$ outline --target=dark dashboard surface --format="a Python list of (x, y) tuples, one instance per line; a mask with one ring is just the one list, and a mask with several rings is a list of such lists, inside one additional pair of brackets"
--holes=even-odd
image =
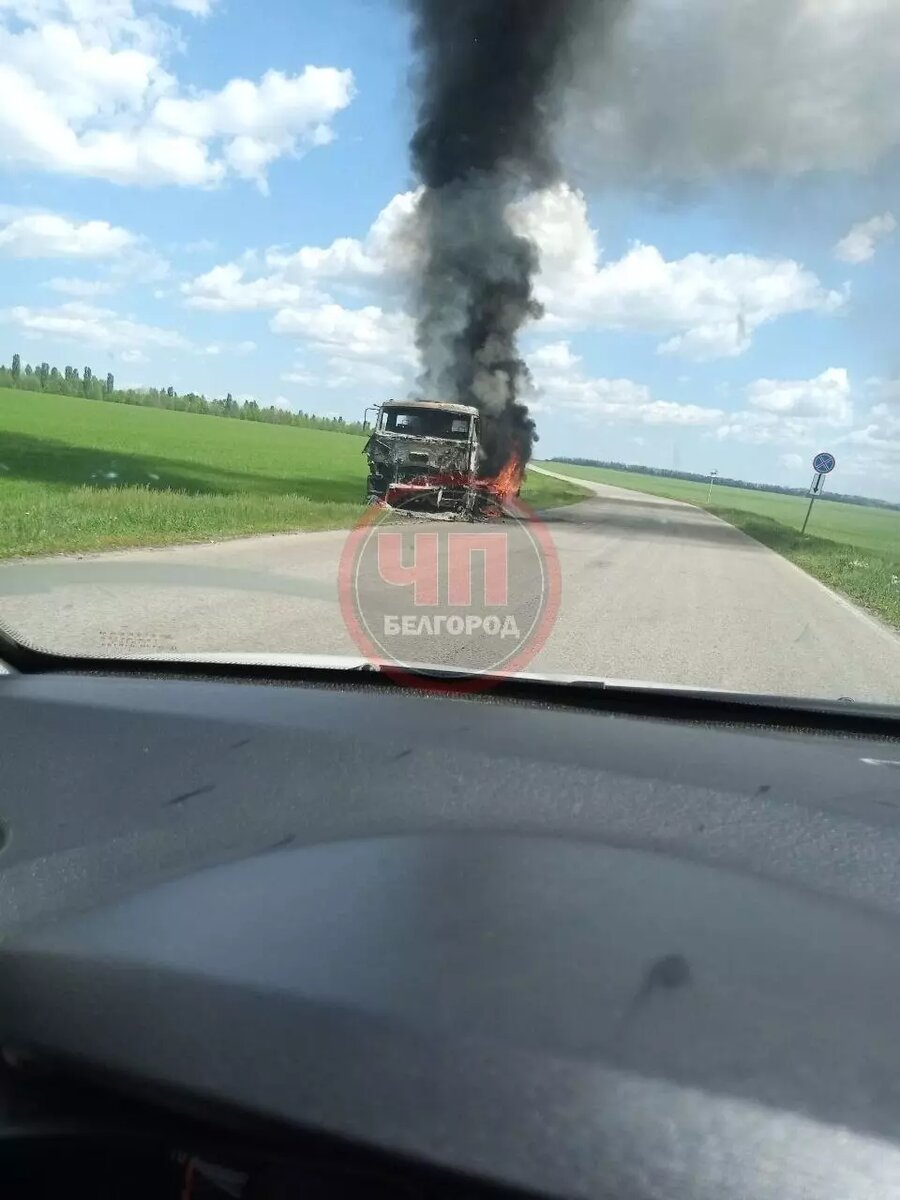
[(900, 1192), (900, 778), (898, 742), (750, 727), (736, 728), (369, 690), (47, 675), (0, 678), (3, 851), (0, 863), (0, 1041), (40, 1047), (108, 1072), (461, 1172), (550, 1195), (657, 1197), (866, 1196)]

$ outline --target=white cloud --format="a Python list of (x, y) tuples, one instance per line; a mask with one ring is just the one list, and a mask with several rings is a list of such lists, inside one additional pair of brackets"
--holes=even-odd
[(54, 308), (42, 309), (25, 306), (15, 306), (0, 313), (0, 319), (12, 324), (28, 336), (41, 336), (71, 340), (83, 345), (124, 352), (151, 348), (162, 349), (187, 349), (190, 344), (185, 337), (176, 331), (146, 324), (121, 316), (110, 310), (74, 301)]
[(541, 411), (567, 410), (582, 422), (602, 421), (607, 423), (658, 426), (712, 427), (722, 420), (722, 410), (656, 399), (647, 386), (629, 379), (595, 378), (586, 377), (580, 367), (580, 359), (572, 355), (566, 342), (543, 348), (552, 351), (549, 356), (539, 351), (531, 356), (538, 399), (535, 409)]
[[(273, 246), (261, 256), (248, 252), (239, 261), (222, 264), (181, 285), (186, 305), (212, 311), (272, 310), (271, 331), (298, 339), (324, 360), (311, 369), (304, 368), (282, 374), (283, 381), (306, 387), (383, 391), (404, 389), (412, 384), (417, 367), (414, 321), (401, 304), (405, 280), (416, 259), (414, 215), (417, 194), (409, 192), (395, 197), (384, 209), (363, 239), (341, 238), (324, 247), (306, 246), (296, 250)], [(342, 303), (323, 289), (326, 285), (356, 300), (376, 297), (382, 303), (355, 305)]]
[(863, 424), (843, 438), (841, 442), (857, 453), (848, 461), (842, 453), (840, 465), (868, 478), (880, 477), (888, 480), (896, 497), (900, 499), (900, 379), (872, 380), (874, 394), (881, 399), (864, 415)]
[(813, 379), (794, 381), (759, 379), (747, 388), (747, 400), (750, 407), (759, 411), (780, 415), (814, 419), (833, 426), (842, 426), (852, 420), (853, 410), (848, 372), (842, 368), (829, 368)]
[(213, 140), (221, 140), (224, 162), (238, 175), (264, 185), (266, 167), (276, 158), (297, 152), (300, 148), (327, 145), (335, 137), (329, 121), (351, 102), (354, 88), (352, 72), (308, 65), (301, 74), (292, 76), (269, 70), (257, 84), (245, 79), (233, 79), (221, 91), (189, 97), (164, 96), (157, 102), (151, 118), (154, 126), (174, 137), (184, 137), (203, 146)]
[[(354, 86), (351, 71), (309, 65), (294, 76), (271, 70), (258, 81), (232, 79), (218, 91), (203, 92), (183, 87), (165, 64), (180, 43), (175, 31), (158, 16), (137, 16), (129, 0), (38, 0), (32, 3), (0, 4), (0, 162), (67, 174), (101, 178), (120, 184), (214, 186), (232, 174), (266, 187), (266, 168), (273, 159), (326, 144), (335, 137), (331, 121), (352, 101)], [(208, 0), (178, 0), (176, 6), (200, 16), (210, 10)]]
[(137, 238), (127, 230), (100, 220), (78, 222), (57, 214), (42, 212), (15, 217), (0, 227), (0, 253), (20, 259), (63, 258), (104, 258), (116, 256), (136, 244)]
[(716, 435), (721, 439), (733, 438), (755, 445), (792, 442), (807, 446), (811, 455), (815, 449), (810, 440), (832, 430), (848, 428), (853, 419), (852, 388), (847, 370), (840, 368), (829, 368), (813, 379), (792, 381), (761, 379), (750, 384), (745, 390), (747, 408), (728, 414), (716, 430)]
[(845, 441), (850, 453), (842, 452), (839, 462), (839, 469), (849, 475), (861, 478), (866, 490), (871, 490), (873, 482), (878, 480), (880, 484), (879, 491), (886, 496), (890, 494), (894, 500), (900, 500), (900, 427), (887, 427), (876, 421), (853, 432)]
[(803, 444), (807, 442), (813, 425), (809, 420), (797, 418), (782, 418), (775, 414), (756, 411), (742, 410), (732, 413), (728, 413), (716, 429), (715, 434), (719, 440), (734, 439), (749, 445), (764, 445), (774, 443), (786, 443)]
[[(415, 268), (420, 253), (414, 219), (419, 193), (411, 192), (396, 195), (380, 213), (363, 239), (340, 237), (327, 246), (303, 246), (296, 251), (274, 246), (264, 253), (261, 274), (255, 255), (245, 255), (243, 260), (220, 265), (181, 286), (187, 305), (216, 311), (273, 310), (302, 303), (309, 307), (328, 299), (321, 289), (328, 285), (342, 287), (358, 297), (369, 293), (373, 299), (401, 301), (406, 279)], [(248, 277), (249, 265), (255, 265), (257, 274)]]
[[(763, 258), (744, 254), (713, 255), (696, 253), (670, 261), (654, 246), (637, 244), (617, 260), (605, 261), (588, 217), (585, 196), (564, 184), (535, 194), (511, 207), (509, 216), (516, 230), (535, 240), (542, 264), (535, 289), (547, 312), (541, 328), (639, 331), (661, 338), (658, 352), (702, 360), (743, 354), (759, 328), (786, 315), (803, 312), (830, 313), (844, 304), (846, 294), (826, 289), (815, 274), (792, 259)], [(323, 288), (376, 302), (383, 308), (401, 308), (407, 305), (422, 251), (414, 217), (419, 193), (402, 193), (384, 208), (363, 239), (341, 238), (324, 247), (306, 246), (292, 252), (279, 247), (265, 252), (263, 273), (249, 274), (247, 262), (225, 263), (183, 285), (186, 304), (220, 311), (295, 306), (300, 302), (308, 309), (327, 302)]]
[(171, 7), (181, 11), (189, 15), (197, 17), (205, 17), (209, 15), (213, 8), (214, 0), (165, 0)]
[(109, 295), (134, 284), (157, 282), (168, 277), (170, 264), (145, 245), (144, 239), (104, 221), (77, 221), (58, 214), (29, 212), (23, 214), (11, 213), (6, 225), (0, 224), (0, 253), (22, 259), (50, 259), (93, 260), (102, 262), (103, 277), (91, 279), (61, 276), (52, 277), (45, 285), (55, 292), (81, 299)]
[(566, 409), (583, 418), (623, 424), (634, 423), (652, 426), (710, 427), (717, 424), (723, 415), (721, 410), (695, 405), (655, 399), (646, 386), (627, 379), (592, 378), (566, 381), (557, 381), (541, 389), (547, 410)]
[(191, 307), (216, 311), (243, 311), (276, 309), (286, 305), (297, 304), (310, 297), (299, 284), (287, 282), (280, 274), (246, 280), (244, 267), (237, 263), (228, 263), (214, 268), (181, 286), (186, 303)]
[(877, 243), (894, 232), (897, 227), (897, 220), (891, 212), (885, 212), (853, 226), (849, 232), (834, 246), (834, 255), (838, 260), (852, 264), (859, 264), (870, 260), (874, 255)]
[(541, 273), (537, 282), (537, 293), (547, 309), (547, 321), (560, 327), (630, 330), (665, 336), (658, 352), (702, 360), (743, 354), (758, 328), (783, 316), (804, 311), (828, 313), (841, 306), (845, 295), (825, 289), (815, 274), (790, 259), (772, 259), (737, 253), (719, 256), (694, 252), (678, 260), (667, 260), (655, 246), (636, 244), (618, 260), (604, 262), (595, 230), (590, 227), (584, 195), (564, 184), (538, 193), (512, 207), (511, 218), (515, 227), (535, 241), (541, 253)]
[(879, 406), (869, 414), (871, 420), (866, 426), (849, 434), (845, 440), (850, 444), (858, 446), (867, 446), (882, 450), (891, 450), (900, 453), (900, 414), (891, 412), (884, 406)]
[(397, 194), (378, 215), (363, 239), (341, 237), (325, 247), (305, 246), (292, 253), (273, 248), (266, 254), (266, 264), (287, 280), (306, 285), (327, 282), (342, 282), (360, 286), (369, 281), (402, 278), (415, 270), (420, 263), (422, 250), (415, 219), (417, 206), (421, 195), (421, 190)]
[(636, 0), (625, 6), (601, 41), (585, 33), (575, 49), (584, 60), (568, 110), (567, 147), (575, 164), (606, 179), (705, 179), (728, 171), (773, 172), (795, 175), (814, 170), (867, 170), (900, 146), (900, 54), (900, 6), (888, 0), (694, 0)]
[(344, 358), (389, 363), (397, 367), (416, 365), (413, 322), (405, 313), (386, 312), (374, 305), (359, 309), (348, 309), (334, 303), (327, 303), (315, 308), (284, 308), (277, 312), (270, 323), (274, 332), (303, 338), (315, 348)]

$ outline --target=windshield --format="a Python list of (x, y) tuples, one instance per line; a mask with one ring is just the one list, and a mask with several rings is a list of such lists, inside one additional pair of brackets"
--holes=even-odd
[(413, 436), (460, 440), (468, 440), (471, 426), (471, 418), (437, 409), (411, 407), (407, 409), (390, 408), (384, 411), (380, 428), (386, 432), (404, 434)]
[(4, 0), (0, 135), (0, 627), (16, 640), (60, 653), (118, 658), (163, 655), (386, 665), (408, 680), (422, 664), (459, 673), (515, 672), (793, 697), (900, 704), (900, 362), (895, 316), (900, 295), (900, 5), (880, 0), (618, 0), (347, 0), (300, 5), (140, 0)]

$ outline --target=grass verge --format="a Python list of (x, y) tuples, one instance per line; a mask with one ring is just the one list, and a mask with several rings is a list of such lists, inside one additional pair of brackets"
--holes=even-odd
[[(192, 494), (180, 491), (158, 491), (145, 486), (79, 487), (61, 491), (3, 480), (0, 484), (0, 558), (69, 552), (89, 552), (109, 549), (214, 540), (220, 538), (282, 532), (334, 529), (351, 527), (363, 510), (359, 503), (313, 500), (303, 496), (244, 492)], [(523, 488), (523, 499), (534, 509), (547, 509), (574, 503), (586, 497), (584, 489), (557, 481), (557, 487), (543, 486), (555, 482), (534, 475), (534, 483)]]
[(539, 511), (569, 505), (591, 497), (593, 493), (574, 482), (571, 483), (541, 475), (535, 472), (526, 472), (526, 481), (521, 494), (523, 500), (532, 508)]
[(226, 537), (282, 532), (339, 528), (351, 525), (362, 510), (358, 504), (310, 500), (302, 496), (242, 493), (196, 495), (177, 491), (162, 492), (136, 486), (101, 489), (86, 487), (74, 488), (61, 493), (34, 487), (0, 483), (0, 557), (67, 552), (87, 552), (118, 548), (207, 541)]

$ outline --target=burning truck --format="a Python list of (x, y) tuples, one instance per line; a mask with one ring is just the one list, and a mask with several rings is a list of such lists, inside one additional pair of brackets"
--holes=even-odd
[(496, 477), (484, 477), (480, 471), (483, 455), (480, 438), (482, 417), (477, 408), (460, 404), (417, 401), (399, 402), (391, 401), (376, 407), (373, 430), (364, 449), (368, 462), (367, 498), (370, 504), (380, 504), (405, 512), (470, 520), (500, 518), (505, 504), (519, 495), (524, 475), (523, 464), (513, 457)]

